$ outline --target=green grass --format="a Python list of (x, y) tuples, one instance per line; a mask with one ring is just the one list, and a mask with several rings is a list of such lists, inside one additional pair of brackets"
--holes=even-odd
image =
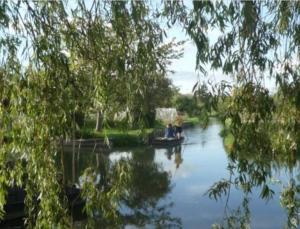
[(106, 137), (110, 139), (115, 147), (128, 146), (134, 146), (143, 145), (147, 143), (147, 138), (153, 131), (153, 129), (135, 130), (112, 129), (104, 129), (100, 132), (95, 130), (94, 128), (84, 128), (76, 132), (76, 137), (79, 138), (87, 139), (92, 138), (104, 138)]
[(199, 118), (197, 117), (185, 117), (184, 120), (184, 122), (191, 123), (195, 123), (195, 124), (199, 123)]
[(155, 119), (154, 129), (158, 129), (165, 128), (166, 125), (162, 122), (164, 121), (156, 120)]
[[(104, 138), (106, 137), (110, 139), (115, 147), (132, 146), (136, 146), (143, 145), (147, 144), (147, 141), (149, 137), (154, 130), (155, 129), (160, 129), (165, 128), (164, 122), (159, 121), (155, 121), (154, 128), (142, 129), (144, 130), (137, 129), (133, 130), (129, 130), (122, 126), (117, 123), (115, 123), (110, 127), (105, 128), (101, 131), (95, 131), (95, 120), (89, 119), (85, 122), (85, 126), (79, 130), (76, 131), (76, 138), (90, 139), (93, 138)], [(191, 126), (194, 126), (200, 123), (199, 117), (184, 117), (184, 124), (187, 124)]]
[(201, 123), (201, 120), (197, 117), (190, 117), (186, 116), (185, 118), (184, 116), (184, 124), (187, 125), (193, 126), (197, 125)]

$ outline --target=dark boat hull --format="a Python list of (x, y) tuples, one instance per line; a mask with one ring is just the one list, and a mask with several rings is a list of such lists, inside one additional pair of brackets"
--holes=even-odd
[(184, 137), (179, 138), (181, 139), (173, 138), (154, 138), (152, 142), (152, 145), (157, 146), (174, 146), (179, 145), (184, 141)]

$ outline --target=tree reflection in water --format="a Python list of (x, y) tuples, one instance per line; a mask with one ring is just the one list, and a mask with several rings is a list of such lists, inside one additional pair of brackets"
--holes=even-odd
[[(82, 195), (86, 202), (85, 211), (88, 216), (87, 225), (93, 227), (100, 225), (110, 228), (119, 227), (127, 225), (133, 225), (140, 227), (151, 225), (157, 228), (182, 228), (180, 219), (171, 216), (169, 209), (173, 206), (173, 202), (160, 201), (170, 192), (171, 188), (170, 176), (160, 165), (154, 162), (154, 157), (155, 153), (153, 148), (146, 149), (143, 148), (127, 154), (129, 156), (110, 161), (109, 155), (101, 154), (87, 154), (79, 160), (77, 174), (84, 174), (80, 177), (77, 177), (83, 191)], [(66, 163), (67, 170), (66, 174), (70, 181), (71, 176), (70, 172), (72, 170), (69, 163)], [(71, 162), (67, 158), (66, 162)], [(113, 195), (113, 201), (111, 201)]]
[[(268, 201), (273, 198), (275, 191), (270, 187), (273, 183), (275, 173), (281, 170), (285, 170), (289, 171), (289, 177), (287, 181), (281, 181), (277, 180), (276, 183), (282, 186), (280, 194), (280, 203), (287, 213), (287, 217), (286, 228), (297, 228), (299, 224), (300, 201), (299, 196), (300, 189), (299, 178), (295, 179), (294, 169), (300, 165), (297, 162), (296, 153), (292, 151), (290, 155), (277, 153), (276, 155), (270, 150), (268, 142), (264, 142), (262, 137), (260, 141), (247, 141), (235, 142), (232, 148), (228, 153), (229, 162), (227, 168), (230, 176), (226, 179), (225, 178), (213, 184), (206, 193), (211, 199), (219, 200), (225, 197), (224, 215), (221, 223), (216, 223), (211, 226), (216, 229), (227, 228), (251, 228), (251, 214), (249, 206), (250, 196), (254, 189), (259, 190), (261, 199)], [(243, 199), (240, 205), (234, 210), (230, 210), (228, 204), (232, 188), (242, 191), (243, 195)]]

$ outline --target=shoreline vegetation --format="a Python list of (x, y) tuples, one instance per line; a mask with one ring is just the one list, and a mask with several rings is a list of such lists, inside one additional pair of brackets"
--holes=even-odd
[(223, 140), (223, 144), (226, 151), (229, 152), (232, 150), (234, 141), (234, 137), (230, 132), (229, 127), (230, 129), (231, 120), (227, 119), (224, 123), (223, 121), (222, 127), (223, 127), (219, 134), (221, 136)]
[[(101, 154), (90, 155), (91, 163), (76, 174), (77, 165), (74, 139), (99, 137), (99, 144), (89, 140), (94, 149), (110, 138), (115, 146), (138, 146), (156, 130), (155, 121), (156, 108), (171, 108), (192, 117), (198, 117), (199, 125), (206, 127), (210, 117), (218, 115), (221, 120), (230, 120), (230, 124), (224, 130), (224, 143), (233, 160), (228, 160), (228, 167), (237, 172), (237, 182), (232, 182), (233, 175), (228, 179), (221, 179), (221, 192), (215, 192), (215, 197), (230, 193), (230, 187), (241, 187), (244, 192), (245, 202), (249, 202), (250, 184), (262, 187), (261, 198), (269, 200), (269, 180), (272, 176), (271, 163), (266, 167), (258, 160), (249, 161), (245, 160), (237, 161), (239, 154), (253, 154), (258, 157), (262, 155), (285, 157), (289, 163), (288, 185), (283, 184), (280, 201), (288, 216), (287, 228), (297, 228), (300, 224), (300, 208), (298, 174), (290, 172), (299, 168), (295, 158), (300, 152), (300, 65), (297, 58), (300, 54), (300, 27), (299, 23), (300, 5), (299, 1), (195, 1), (189, 5), (183, 1), (163, 1), (153, 5), (151, 1), (108, 1), (94, 0), (62, 1), (29, 1), (12, 0), (0, 2), (0, 24), (1, 28), (0, 49), (2, 56), (0, 65), (0, 221), (5, 219), (6, 207), (10, 202), (9, 189), (16, 187), (24, 188), (26, 196), (22, 202), (27, 214), (17, 227), (36, 228), (72, 228), (77, 220), (70, 210), (64, 190), (68, 180), (58, 178), (67, 172), (66, 163), (72, 163), (72, 183), (80, 176), (81, 197), (86, 201), (84, 211), (87, 219), (82, 222), (86, 228), (94, 228), (99, 225), (104, 228), (119, 228), (129, 226), (185, 227), (181, 223), (181, 218), (173, 222), (172, 203), (165, 205), (153, 205), (165, 194), (152, 196), (144, 203), (143, 186), (132, 186), (140, 181), (136, 175), (143, 172), (144, 163), (137, 163), (136, 159), (113, 161)], [(179, 88), (173, 84), (174, 63), (187, 56), (185, 46), (194, 43), (196, 54), (193, 68), (197, 78), (190, 94), (181, 94), (180, 89), (186, 82), (190, 71), (183, 71)], [(219, 228), (224, 227), (235, 219), (235, 227), (250, 225), (248, 206), (242, 204), (241, 211), (228, 212), (221, 224), (213, 224)], [(162, 172), (158, 165), (150, 163), (150, 173), (162, 175), (149, 185), (160, 189), (172, 189), (168, 173)], [(72, 155), (67, 160), (64, 156), (64, 140), (72, 141)], [(172, 28), (187, 36), (172, 37)], [(212, 31), (217, 31), (215, 39), (210, 39)], [(195, 125), (195, 119), (185, 126)], [(80, 148), (78, 148), (77, 158), (79, 163)]]
[[(154, 135), (156, 130), (161, 130), (165, 128), (163, 122), (156, 121), (156, 122), (153, 128), (137, 129), (129, 129), (118, 127), (112, 127), (104, 128), (100, 131), (96, 131), (94, 127), (95, 126), (93, 121), (89, 121), (84, 127), (77, 130), (75, 134), (76, 140), (80, 139), (84, 140), (85, 139), (103, 139), (108, 138), (111, 143), (112, 143), (113, 147), (122, 147), (141, 146), (149, 144), (149, 140)], [(184, 117), (184, 121), (183, 126), (184, 128), (193, 127), (201, 124), (201, 120), (197, 117)]]

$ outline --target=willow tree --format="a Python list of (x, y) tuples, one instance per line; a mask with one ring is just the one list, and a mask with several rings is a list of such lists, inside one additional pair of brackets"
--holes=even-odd
[(67, 38), (64, 30), (69, 24), (65, 7), (61, 1), (40, 1), (36, 2), (20, 1), (2, 1), (1, 6), (1, 51), (3, 58), (1, 62), (1, 107), (0, 112), (1, 118), (1, 132), (0, 136), (1, 142), (1, 216), (5, 215), (3, 211), (8, 188), (18, 186), (26, 190), (26, 197), (25, 202), (28, 214), (27, 227), (57, 227), (61, 228), (70, 227), (70, 219), (67, 213), (67, 205), (64, 197), (63, 186), (59, 183), (57, 167), (55, 161), (59, 150), (59, 142), (71, 133), (74, 128), (74, 112), (80, 104), (76, 97), (78, 90), (82, 91), (82, 75), (71, 71), (69, 59), (65, 53)]
[[(0, 27), (1, 31), (0, 50), (2, 54), (0, 88), (1, 101), (0, 116), (1, 123), (0, 134), (1, 149), (0, 156), (1, 167), (0, 172), (0, 198), (1, 216), (4, 217), (4, 207), (7, 194), (9, 188), (18, 186), (26, 191), (26, 198), (25, 202), (28, 214), (27, 227), (32, 228), (55, 227), (62, 228), (71, 227), (71, 221), (64, 192), (64, 184), (59, 183), (59, 172), (55, 161), (61, 151), (60, 145), (67, 136), (74, 137), (76, 113), (94, 106), (98, 109), (107, 110), (110, 105), (116, 107), (123, 102), (117, 101), (117, 95), (123, 95), (125, 107), (131, 109), (139, 95), (143, 95), (148, 83), (165, 76), (168, 57), (172, 56), (172, 50), (169, 45), (162, 45), (162, 31), (149, 13), (147, 4), (140, 2), (110, 2), (94, 1), (88, 10), (84, 1), (79, 1), (72, 7), (61, 1), (25, 1), (2, 1), (0, 5)], [(83, 185), (83, 197), (86, 201), (86, 213), (91, 217), (94, 213), (92, 206), (100, 208), (104, 215), (113, 222), (118, 223), (117, 202), (128, 177), (123, 174), (130, 174), (125, 163), (116, 165), (116, 173), (109, 189), (105, 190), (96, 189), (91, 180), (95, 174), (93, 169), (88, 169), (84, 176), (89, 177)], [(142, 108), (141, 112), (148, 112)]]
[[(231, 120), (230, 130), (234, 137), (235, 141), (230, 152), (231, 157), (238, 157), (246, 153), (254, 155), (260, 158), (266, 155), (270, 157), (279, 156), (294, 157), (299, 151), (300, 136), (299, 131), (300, 118), (299, 101), (300, 84), (299, 69), (300, 6), (299, 2), (279, 1), (193, 1), (192, 5), (186, 6), (183, 1), (166, 1), (164, 15), (168, 17), (170, 24), (178, 23), (184, 27), (196, 46), (197, 50), (197, 68), (203, 76), (207, 74), (208, 66), (212, 69), (219, 69), (233, 81), (233, 85), (217, 85), (212, 89), (219, 93), (204, 92), (202, 87), (194, 94), (203, 96), (207, 93), (216, 96), (226, 97), (229, 104), (224, 117)], [(299, 225), (299, 218), (295, 213), (298, 208), (299, 202), (296, 196), (299, 192), (296, 187), (293, 176), (281, 194), (281, 205), (286, 208), (288, 215), (287, 227), (296, 229)], [(220, 194), (226, 194), (230, 190), (232, 174), (230, 172), (230, 179), (218, 182), (209, 190), (210, 196), (216, 198)], [(259, 182), (252, 177), (248, 180), (247, 176), (239, 171), (241, 178), (237, 178), (238, 186), (244, 189), (246, 194), (252, 191), (247, 181), (260, 183), (265, 180), (265, 175)], [(275, 193), (264, 183), (261, 192), (261, 197), (268, 199)], [(265, 80), (272, 79), (276, 84), (276, 93), (272, 95)], [(245, 214), (242, 218), (242, 224), (232, 226), (244, 227), (249, 225), (249, 215)], [(228, 169), (248, 166), (249, 161), (245, 160), (237, 166), (229, 162)], [(258, 168), (260, 161), (254, 160), (254, 173), (266, 172)], [(223, 225), (215, 225), (216, 228), (223, 228)], [(214, 38), (209, 37), (214, 33)], [(212, 100), (213, 106), (216, 100)], [(225, 96), (224, 92), (230, 95)], [(245, 213), (249, 212), (245, 208)]]
[(171, 93), (165, 93), (166, 97), (159, 98), (153, 94), (159, 91), (170, 91), (171, 82), (166, 79), (171, 59), (179, 58), (181, 54), (180, 51), (175, 51), (178, 46), (181, 46), (182, 42), (174, 42), (164, 43), (164, 31), (161, 27), (158, 21), (159, 20), (148, 2), (138, 1), (112, 1), (110, 6), (111, 10), (111, 19), (110, 21), (112, 29), (121, 42), (124, 47), (124, 51), (125, 55), (122, 56), (121, 66), (124, 72), (118, 72), (124, 75), (124, 79), (121, 90), (126, 102), (124, 107), (127, 112), (127, 116), (133, 127), (150, 126), (150, 120), (149, 115), (155, 113), (155, 105), (160, 105), (162, 101), (167, 101), (170, 97)]
[[(97, 117), (96, 130), (100, 130), (103, 120), (107, 117), (113, 117), (115, 113), (123, 111), (128, 111), (128, 120), (137, 121), (144, 118), (149, 112), (153, 113), (155, 106), (147, 106), (150, 98), (156, 103), (167, 100), (170, 96), (163, 98), (158, 98), (148, 94), (156, 90), (170, 91), (170, 82), (166, 77), (170, 60), (180, 56), (180, 52), (175, 52), (174, 48), (182, 43), (171, 42), (164, 45), (163, 32), (155, 16), (148, 5), (144, 2), (138, 2), (134, 1), (130, 2), (125, 1), (121, 2), (116, 1), (108, 2), (95, 1), (90, 7), (86, 6), (85, 1), (79, 1), (79, 3), (72, 11), (72, 21), (68, 26), (68, 31), (67, 40), (73, 42), (68, 42), (73, 61), (78, 68), (85, 68), (87, 81), (91, 82), (90, 95), (94, 108), (97, 112)], [(141, 113), (141, 117), (136, 115)]]
[[(26, 193), (25, 201), (28, 212), (28, 226), (33, 228), (36, 224), (40, 227), (47, 227), (49, 223), (60, 228), (70, 224), (66, 213), (65, 202), (61, 200), (58, 194), (63, 192), (57, 180), (57, 173), (54, 158), (58, 151), (56, 143), (60, 137), (66, 135), (68, 128), (72, 122), (70, 113), (74, 108), (72, 94), (75, 90), (72, 84), (73, 76), (69, 69), (68, 59), (62, 52), (61, 20), (65, 19), (66, 15), (61, 2), (17, 2), (5, 1), (1, 3), (2, 17), (1, 22), (6, 21), (1, 26), (2, 33), (1, 40), (1, 51), (10, 58), (3, 59), (1, 64), (5, 70), (4, 76), (10, 88), (8, 94), (2, 94), (1, 100), (8, 100), (9, 104), (5, 107), (1, 106), (1, 114), (2, 128), (1, 139), (9, 138), (1, 148), (1, 187), (10, 187), (19, 186), (25, 189)], [(3, 210), (7, 189), (2, 189), (1, 205)], [(18, 50), (24, 48), (24, 61), (18, 54)], [(3, 43), (10, 38), (14, 42)], [(15, 60), (21, 59), (19, 63)], [(7, 48), (12, 50), (7, 52)]]
[[(232, 85), (224, 83), (213, 88), (217, 93), (210, 93), (224, 97), (224, 92), (230, 95), (230, 103), (226, 117), (232, 120), (232, 132), (236, 138), (259, 139), (266, 129), (271, 129), (268, 133), (268, 137), (275, 151), (286, 153), (299, 150), (299, 135), (298, 131), (299, 123), (299, 37), (299, 20), (300, 6), (299, 2), (275, 1), (231, 1), (227, 2), (219, 1), (193, 1), (192, 5), (186, 6), (183, 1), (166, 1), (163, 14), (169, 19), (169, 24), (178, 23), (186, 29), (187, 33), (195, 43), (197, 50), (196, 67), (202, 75), (206, 75), (208, 68), (219, 69), (233, 81)], [(267, 84), (266, 79), (271, 79), (276, 82), (277, 89), (280, 95), (280, 100), (274, 101)], [(214, 33), (214, 38), (209, 37)], [(284, 147), (279, 146), (284, 142)], [(213, 103), (218, 100), (212, 100)]]
[[(168, 61), (174, 53), (171, 47), (163, 43), (163, 31), (156, 16), (152, 12), (150, 2), (138, 1), (92, 1), (88, 9), (84, 1), (78, 1), (73, 7), (62, 1), (13, 1), (3, 0), (0, 4), (0, 49), (2, 56), (0, 70), (0, 94), (1, 98), (0, 119), (1, 123), (0, 134), (1, 149), (0, 158), (1, 168), (0, 173), (0, 198), (2, 214), (8, 187), (20, 186), (26, 190), (26, 200), (29, 227), (70, 227), (70, 219), (63, 196), (63, 187), (58, 181), (55, 160), (59, 151), (59, 142), (74, 132), (76, 111), (89, 109), (91, 99), (95, 108), (106, 110), (109, 106), (118, 107), (117, 95), (122, 94), (124, 106), (139, 124), (143, 124), (145, 115), (153, 109), (145, 102), (151, 87), (155, 88), (159, 80), (166, 75)], [(239, 2), (227, 2), (195, 1), (189, 9), (180, 1), (165, 1), (165, 10), (160, 14), (170, 20), (170, 25), (178, 21), (185, 29), (197, 46), (197, 68), (205, 75), (207, 65), (221, 70), (235, 79), (227, 117), (232, 119), (232, 132), (236, 137), (241, 136), (248, 140), (257, 139), (264, 134), (267, 127), (271, 130), (264, 137), (265, 142), (272, 145), (273, 150), (285, 153), (298, 150), (299, 136), (299, 69), (298, 60), (300, 39), (299, 20), (300, 4), (296, 2), (251, 1)], [(127, 166), (119, 164), (112, 187), (104, 192), (94, 188), (90, 178), (85, 184), (85, 195), (89, 209), (96, 203), (109, 219), (117, 219), (117, 201), (123, 185), (127, 178), (124, 174), (129, 170)], [(280, 102), (276, 104), (263, 83), (266, 76), (275, 79), (279, 90), (278, 98)], [(209, 32), (214, 29), (220, 31), (220, 36), (213, 43), (209, 39)], [(201, 87), (197, 94), (205, 98), (209, 94)], [(275, 116), (280, 122), (276, 125), (270, 125)], [(87, 169), (86, 174), (92, 177), (96, 174)], [(110, 94), (116, 97), (111, 99)]]

